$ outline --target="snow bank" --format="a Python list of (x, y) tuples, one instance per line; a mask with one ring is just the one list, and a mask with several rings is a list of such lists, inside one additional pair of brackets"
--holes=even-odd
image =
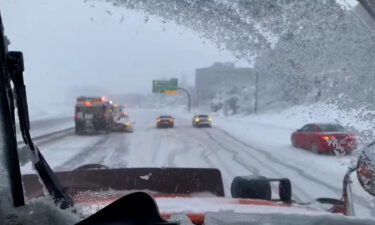
[(375, 111), (369, 110), (365, 107), (357, 109), (342, 109), (337, 105), (325, 103), (317, 103), (314, 104), (294, 106), (286, 109), (274, 110), (267, 111), (260, 114), (238, 115), (225, 118), (231, 121), (239, 120), (259, 124), (269, 125), (271, 126), (294, 130), (300, 128), (307, 123), (322, 122), (327, 122), (338, 123), (344, 126), (349, 130), (354, 132), (361, 137), (362, 141), (371, 142), (374, 135), (373, 130), (375, 130), (375, 123), (373, 123), (375, 116)]

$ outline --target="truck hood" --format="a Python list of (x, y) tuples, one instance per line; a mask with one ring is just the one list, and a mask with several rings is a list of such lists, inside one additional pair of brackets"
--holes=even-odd
[[(220, 225), (236, 225), (240, 224), (247, 225), (264, 224), (271, 225), (275, 224), (308, 225), (320, 225), (325, 224), (333, 225), (337, 224), (344, 225), (351, 225), (358, 224), (367, 225), (374, 224), (375, 220), (367, 219), (362, 219), (329, 213), (295, 205), (287, 205), (274, 202), (260, 200), (246, 199), (236, 199), (220, 197), (187, 197), (156, 196), (155, 199), (162, 217), (168, 220), (179, 220), (183, 224), (190, 224), (193, 222), (197, 224)], [(84, 200), (77, 199), (77, 204), (81, 209), (84, 215), (88, 216), (103, 208), (117, 199), (110, 197), (98, 197), (97, 194), (94, 200), (90, 196)]]

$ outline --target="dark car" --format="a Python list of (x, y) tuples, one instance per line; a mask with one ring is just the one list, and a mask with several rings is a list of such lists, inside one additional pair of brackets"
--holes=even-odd
[(172, 116), (168, 115), (163, 115), (159, 116), (156, 120), (157, 126), (156, 124), (157, 128), (173, 128), (174, 126), (174, 120), (175, 120)]
[(195, 127), (211, 127), (212, 125), (212, 118), (211, 118), (207, 115), (195, 115), (192, 120), (192, 126)]
[(301, 128), (292, 133), (291, 138), (292, 144), (294, 147), (306, 149), (318, 154), (323, 153), (332, 153), (337, 152), (346, 154), (350, 154), (350, 153), (357, 148), (356, 137), (352, 135), (345, 131), (344, 127), (338, 124), (328, 123), (316, 123), (312, 124), (307, 124)]

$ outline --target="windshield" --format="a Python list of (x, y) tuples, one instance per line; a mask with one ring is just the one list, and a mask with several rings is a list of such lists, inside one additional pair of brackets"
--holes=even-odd
[(159, 118), (164, 119), (168, 119), (172, 117), (170, 116), (160, 116)]
[(321, 124), (319, 125), (320, 131), (329, 132), (343, 132), (344, 130), (344, 129), (341, 125), (331, 124)]
[[(235, 207), (244, 203), (231, 197), (237, 196), (241, 199), (261, 199), (303, 208), (321, 197), (342, 199), (343, 178), (349, 167), (354, 165), (363, 147), (375, 140), (375, 37), (375, 22), (368, 10), (355, 0), (312, 1), (308, 0), (159, 0), (148, 1), (126, 0), (48, 0), (0, 0), (5, 33), (10, 41), (9, 50), (23, 51), (25, 66), (24, 74), (31, 125), (31, 136), (51, 167), (66, 183), (67, 189), (84, 200), (83, 193), (89, 195), (91, 200), (107, 203), (133, 191), (146, 191), (160, 198), (167, 196), (206, 198), (212, 196), (229, 199), (230, 203), (203, 201), (197, 203), (171, 202), (160, 200), (161, 212), (167, 214), (190, 212), (203, 214), (213, 207), (211, 213), (232, 210), (236, 213), (259, 213)], [(362, 218), (375, 218), (374, 197), (363, 190), (354, 175), (352, 187), (355, 216)], [(30, 153), (21, 140), (22, 134), (18, 131), (17, 135), (22, 175), (35, 174)], [(34, 198), (44, 194), (37, 178), (31, 176), (24, 184), (26, 192)], [(292, 187), (290, 199), (281, 199), (279, 185), (283, 178), (288, 178)], [(313, 211), (326, 212), (330, 204), (311, 207)], [(242, 192), (242, 185), (255, 188)], [(102, 208), (104, 204), (87, 214), (92, 214)], [(265, 182), (262, 177), (277, 179)], [(83, 206), (89, 201), (76, 201)], [(316, 134), (319, 130), (332, 133)], [(297, 210), (286, 213), (306, 213)], [(220, 174), (206, 169), (216, 169)]]
[(103, 107), (76, 107), (76, 113), (82, 113), (87, 114), (85, 113), (89, 114), (92, 113), (90, 114), (97, 113), (103, 113), (104, 111)]

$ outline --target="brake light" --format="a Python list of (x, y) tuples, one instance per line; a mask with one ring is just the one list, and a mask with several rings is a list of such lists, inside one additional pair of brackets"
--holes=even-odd
[(93, 104), (89, 101), (85, 101), (84, 104), (86, 106), (92, 106)]
[(74, 118), (78, 118), (78, 115), (76, 114), (74, 114)]
[(331, 140), (334, 140), (336, 138), (333, 136), (323, 136), (320, 138), (327, 141)]
[(104, 118), (108, 118), (108, 114), (105, 113), (104, 116)]
[(157, 123), (160, 123), (162, 121), (159, 119), (157, 119)]
[(173, 122), (173, 119), (169, 119), (170, 122)]
[(357, 138), (354, 136), (348, 136), (347, 139), (349, 140), (353, 140)]

